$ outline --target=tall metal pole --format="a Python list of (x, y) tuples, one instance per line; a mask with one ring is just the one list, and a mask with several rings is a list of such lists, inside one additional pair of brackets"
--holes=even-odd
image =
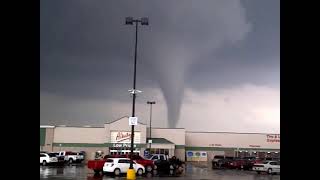
[[(133, 88), (133, 98), (132, 113), (132, 117), (135, 117), (135, 107), (136, 91), (135, 93), (136, 87), (136, 72), (137, 56), (137, 46), (138, 30), (138, 22), (136, 21), (134, 21), (136, 26), (135, 41), (135, 47), (134, 64), (134, 71)], [(131, 125), (131, 148), (130, 161), (130, 165), (129, 169), (133, 169), (133, 160), (132, 160), (134, 144), (134, 125)]]
[[(150, 122), (149, 127), (150, 125), (149, 130), (149, 140), (153, 141), (151, 140), (152, 136), (152, 132), (151, 134), (152, 126), (152, 105), (157, 103), (154, 101), (147, 101), (147, 104), (150, 104)], [(148, 141), (149, 145), (149, 149), (151, 152), (151, 143), (149, 142)]]
[[(152, 103), (150, 103), (150, 124), (149, 127), (150, 125), (149, 131), (149, 135), (151, 141), (152, 136), (151, 133), (151, 129), (152, 115)], [(149, 151), (151, 151), (151, 143), (149, 143)]]

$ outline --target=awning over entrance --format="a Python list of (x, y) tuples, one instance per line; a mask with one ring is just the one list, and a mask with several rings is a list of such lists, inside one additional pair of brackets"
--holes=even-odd
[[(147, 138), (147, 147), (150, 148), (150, 154), (166, 154), (170, 156), (173, 156), (174, 154), (175, 144), (172, 142), (164, 138)], [(152, 143), (150, 144), (148, 143), (150, 139), (151, 141), (152, 139)]]
[(147, 138), (147, 142), (148, 144), (149, 140), (152, 140), (152, 144), (174, 144), (174, 143), (164, 138)]
[[(175, 144), (172, 142), (164, 138), (151, 138), (152, 141), (151, 146), (151, 148), (156, 149), (170, 149), (174, 150), (175, 148)], [(150, 144), (148, 143), (150, 139), (150, 138), (147, 138), (147, 147), (150, 147)]]

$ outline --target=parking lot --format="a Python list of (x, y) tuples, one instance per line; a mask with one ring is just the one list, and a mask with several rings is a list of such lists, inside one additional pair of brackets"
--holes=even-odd
[[(257, 174), (257, 173), (252, 171), (234, 170), (222, 170), (212, 169), (210, 164), (187, 163), (186, 166), (185, 172), (182, 176), (178, 177), (165, 177), (157, 175), (158, 176), (152, 176), (151, 174), (147, 174), (141, 177), (137, 177), (137, 179), (186, 179), (217, 180), (280, 180), (280, 175)], [(60, 167), (52, 166), (40, 166), (40, 179), (45, 180), (103, 180), (122, 179), (126, 179), (126, 174), (120, 177), (104, 176), (95, 177), (92, 171), (88, 169), (83, 163), (79, 165), (65, 166)]]

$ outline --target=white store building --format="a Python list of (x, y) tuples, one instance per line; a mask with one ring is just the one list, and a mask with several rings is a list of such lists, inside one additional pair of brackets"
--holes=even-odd
[[(207, 161), (212, 159), (214, 155), (238, 156), (280, 157), (280, 134), (246, 133), (214, 132), (191, 132), (187, 131), (183, 128), (152, 128), (152, 133), (151, 137), (152, 143), (148, 145), (149, 139), (149, 129), (144, 123), (139, 123), (135, 126), (134, 143), (134, 152), (138, 153), (143, 156), (146, 149), (150, 148), (151, 153), (166, 153), (170, 156), (175, 156), (184, 161)], [(53, 126), (40, 126), (40, 150), (45, 151), (58, 151), (62, 150), (73, 151), (85, 151), (87, 155), (86, 159), (91, 159), (93, 154), (97, 151), (102, 151), (106, 154), (125, 154), (130, 152), (131, 132), (131, 128), (128, 124), (128, 117), (126, 116), (109, 123), (105, 123), (103, 127), (93, 127), (89, 126), (79, 127)]]

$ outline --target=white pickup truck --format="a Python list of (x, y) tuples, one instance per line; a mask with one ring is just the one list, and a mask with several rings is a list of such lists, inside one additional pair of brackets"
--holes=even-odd
[(262, 163), (254, 164), (252, 170), (257, 172), (259, 174), (262, 172), (268, 172), (266, 173), (271, 174), (280, 173), (280, 162), (276, 161), (265, 161)]
[(59, 156), (63, 156), (64, 157), (64, 161), (69, 162), (67, 163), (72, 164), (74, 162), (80, 162), (80, 163), (84, 160), (83, 155), (79, 155), (78, 153), (69, 151), (59, 151), (58, 154), (59, 152)]

